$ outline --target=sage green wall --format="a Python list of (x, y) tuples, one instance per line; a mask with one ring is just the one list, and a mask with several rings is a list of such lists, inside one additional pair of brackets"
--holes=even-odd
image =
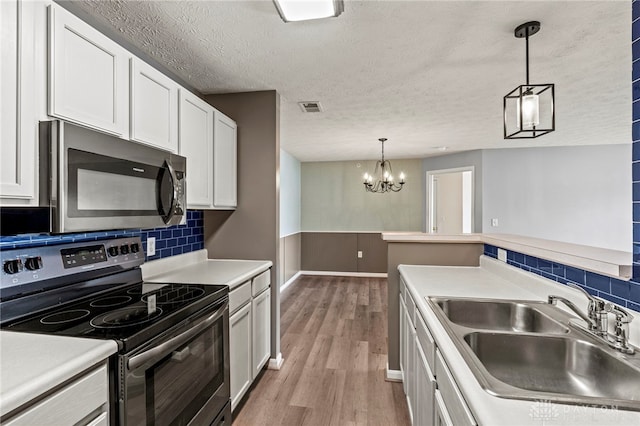
[(406, 175), (407, 182), (401, 192), (380, 194), (365, 192), (362, 182), (362, 176), (366, 172), (372, 173), (376, 161), (310, 162), (301, 163), (301, 209), (302, 231), (346, 231), (353, 232), (382, 231), (411, 231), (420, 232), (422, 228), (423, 197), (422, 190), (422, 159), (411, 159), (409, 160), (391, 160), (396, 180), (402, 170)]

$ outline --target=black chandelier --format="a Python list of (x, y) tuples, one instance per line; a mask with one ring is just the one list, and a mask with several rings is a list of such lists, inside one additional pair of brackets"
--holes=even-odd
[(525, 38), (526, 44), (526, 84), (517, 87), (505, 96), (503, 101), (504, 111), (504, 139), (535, 138), (551, 132), (555, 130), (554, 89), (554, 84), (529, 84), (529, 37), (537, 33), (540, 29), (540, 21), (530, 21), (515, 27), (514, 34), (516, 38)]
[(390, 161), (384, 159), (384, 142), (388, 140), (384, 137), (379, 139), (382, 145), (382, 158), (376, 162), (375, 170), (373, 174), (365, 173), (364, 178), (364, 184), (366, 192), (382, 193), (391, 192), (399, 192), (405, 183), (405, 175), (401, 171), (399, 178), (399, 182), (395, 184)]

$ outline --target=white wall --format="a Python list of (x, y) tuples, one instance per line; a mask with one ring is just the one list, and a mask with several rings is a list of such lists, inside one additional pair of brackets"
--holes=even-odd
[(394, 175), (398, 176), (401, 171), (405, 171), (407, 182), (401, 192), (380, 194), (366, 192), (362, 183), (364, 172), (373, 173), (375, 161), (307, 162), (302, 163), (302, 230), (309, 232), (317, 231), (340, 232), (420, 231), (422, 226), (422, 204), (424, 200), (421, 177), (422, 160), (392, 160)]
[(280, 150), (280, 237), (300, 232), (301, 228), (301, 164), (297, 159), (285, 151)]
[[(508, 233), (627, 251), (632, 250), (631, 155), (631, 144), (613, 145), (504, 149), (483, 151), (483, 184), (482, 199), (483, 233)], [(491, 227), (491, 218), (499, 219), (499, 227)]]

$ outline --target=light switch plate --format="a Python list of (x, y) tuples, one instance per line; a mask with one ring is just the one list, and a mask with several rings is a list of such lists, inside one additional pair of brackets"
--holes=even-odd
[(494, 227), (498, 227), (499, 225), (499, 223), (498, 218), (495, 218), (491, 219), (491, 226)]
[(148, 237), (147, 240), (147, 256), (154, 256), (156, 251), (156, 238), (154, 237)]
[(358, 251), (357, 253), (357, 257), (359, 258), (363, 258), (363, 251)]

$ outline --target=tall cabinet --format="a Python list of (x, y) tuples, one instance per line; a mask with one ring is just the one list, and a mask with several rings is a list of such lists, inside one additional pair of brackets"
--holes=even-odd
[(2, 161), (0, 168), (0, 197), (16, 199), (26, 203), (36, 198), (36, 125), (36, 118), (34, 100), (34, 58), (34, 3), (15, 0), (2, 0), (0, 4), (0, 26), (2, 33), (0, 40), (0, 51), (2, 58), (0, 62), (0, 157)]

